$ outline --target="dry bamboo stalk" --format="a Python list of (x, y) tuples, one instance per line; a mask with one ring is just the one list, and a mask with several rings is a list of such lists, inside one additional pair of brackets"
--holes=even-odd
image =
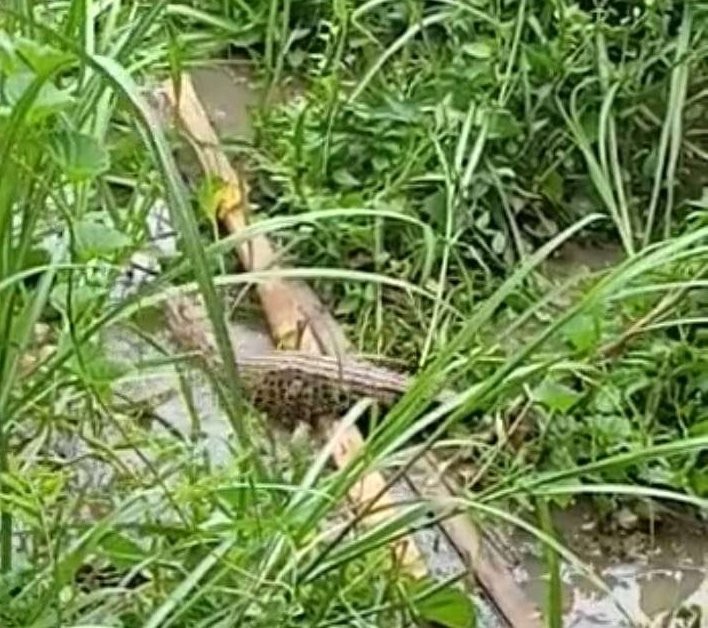
[[(274, 339), (279, 347), (320, 353), (339, 354), (346, 351), (346, 340), (343, 333), (311, 290), (303, 283), (273, 278), (257, 284), (256, 289)], [(178, 122), (194, 149), (206, 176), (224, 182), (217, 194), (217, 217), (226, 230), (234, 234), (243, 231), (248, 225), (248, 192), (247, 185), (234, 169), (225, 155), (220, 149), (218, 137), (196, 93), (188, 75), (184, 75), (181, 82), (180, 95), (176, 95), (171, 81), (164, 82), (161, 91), (177, 115)], [(254, 271), (278, 268), (277, 255), (267, 235), (257, 234), (236, 249), (242, 266), (247, 270)]]
[[(316, 296), (306, 284), (279, 279), (272, 279), (257, 286), (259, 298), (275, 343), (280, 347), (296, 348), (302, 351), (318, 354), (340, 355), (348, 346), (343, 333)], [(163, 84), (162, 92), (167, 98), (183, 130), (194, 147), (206, 175), (224, 181), (217, 217), (231, 234), (239, 233), (248, 225), (248, 202), (245, 184), (218, 147), (218, 138), (187, 74), (181, 78), (180, 94), (176, 94), (171, 80)], [(278, 267), (273, 247), (266, 235), (257, 235), (237, 250), (242, 266), (247, 270), (259, 270)], [(357, 427), (352, 426), (342, 430), (332, 425), (330, 433), (338, 435), (333, 457), (335, 464), (341, 468), (357, 457), (363, 446), (363, 438)], [(399, 565), (417, 579), (428, 574), (424, 559), (412, 538), (407, 537), (396, 542), (393, 551)], [(363, 510), (370, 499), (381, 493), (387, 483), (379, 472), (370, 472), (350, 491), (350, 498), (357, 506), (357, 510)], [(387, 491), (376, 503), (376, 510), (363, 520), (370, 526), (390, 515), (391, 509), (395, 508), (394, 500)]]

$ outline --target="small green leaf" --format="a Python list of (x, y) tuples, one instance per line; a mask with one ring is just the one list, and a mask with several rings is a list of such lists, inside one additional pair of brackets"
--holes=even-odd
[(228, 184), (218, 176), (206, 176), (200, 183), (197, 189), (197, 199), (198, 205), (202, 212), (212, 224), (216, 222), (221, 203), (223, 202), (223, 196), (224, 190), (228, 189)]
[(583, 131), (589, 142), (593, 143), (598, 140), (599, 132), (599, 115), (593, 111), (586, 111), (583, 115), (580, 122)]
[(504, 233), (497, 231), (492, 238), (491, 245), (493, 252), (497, 254), (501, 254), (505, 251), (507, 244), (506, 238)]
[(378, 172), (383, 172), (390, 168), (390, 163), (389, 159), (385, 156), (381, 155), (377, 155), (372, 158), (372, 164), (374, 169)]
[(40, 74), (49, 73), (59, 66), (72, 58), (71, 54), (49, 45), (37, 42), (33, 40), (24, 38), (19, 38), (16, 43), (16, 50), (31, 69)]
[(597, 390), (595, 398), (594, 404), (598, 412), (605, 414), (611, 414), (617, 412), (617, 409), (621, 407), (622, 403), (622, 395), (620, 390), (610, 382), (608, 382)]
[(562, 334), (566, 341), (573, 346), (576, 350), (584, 352), (590, 350), (598, 344), (601, 336), (599, 321), (597, 317), (587, 314), (582, 314), (573, 318), (563, 327)]
[[(50, 82), (46, 82), (41, 87), (31, 107), (29, 116), (36, 121), (61, 111), (73, 102), (73, 98), (68, 91), (59, 89)], [(5, 95), (9, 104), (15, 106), (36, 78), (34, 73), (27, 71), (19, 71), (11, 74), (7, 77), (5, 84)]]
[(13, 41), (5, 31), (0, 30), (0, 70), (6, 73), (10, 73), (16, 71), (19, 63), (16, 54)]
[[(473, 628), (476, 624), (475, 609), (471, 598), (463, 591), (453, 586), (449, 585), (415, 602), (415, 609), (421, 620), (447, 628)], [(414, 589), (420, 589), (419, 593), (431, 585), (420, 582)]]
[(693, 469), (689, 475), (689, 479), (691, 486), (696, 494), (702, 497), (708, 496), (708, 472), (700, 469)]
[(703, 372), (697, 376), (694, 384), (697, 389), (703, 393), (708, 393), (708, 372)]
[(477, 229), (484, 230), (490, 227), (491, 221), (491, 216), (489, 211), (482, 211), (479, 215), (474, 224)]
[(107, 257), (125, 249), (131, 245), (131, 240), (123, 233), (112, 227), (90, 220), (82, 220), (75, 225), (74, 233), (76, 241), (76, 251), (81, 261), (88, 261), (93, 259)]
[(581, 396), (581, 394), (562, 384), (549, 380), (544, 380), (533, 392), (533, 399), (538, 402), (544, 405), (549, 409), (561, 412), (567, 412), (578, 400)]
[(361, 185), (360, 181), (355, 177), (348, 171), (344, 169), (340, 169), (335, 171), (333, 175), (333, 180), (338, 184), (346, 188), (350, 188), (357, 187)]
[(426, 197), (423, 201), (423, 210), (430, 218), (433, 225), (440, 226), (445, 224), (446, 214), (446, 193), (442, 190), (438, 190)]
[(307, 54), (304, 50), (300, 49), (295, 49), (288, 53), (287, 57), (290, 65), (293, 69), (297, 69), (301, 67), (308, 58)]
[[(93, 304), (97, 304), (99, 298), (104, 294), (104, 290), (90, 285), (80, 285), (74, 287), (71, 293), (72, 297), (71, 304), (72, 315), (76, 317), (84, 314)], [(57, 311), (62, 312), (66, 311), (69, 291), (67, 283), (59, 283), (54, 287), (50, 296), (50, 303)]]
[(77, 183), (87, 181), (109, 170), (110, 162), (108, 151), (93, 137), (82, 133), (72, 131), (56, 136), (51, 145), (51, 155), (71, 182)]
[[(551, 76), (556, 70), (558, 62), (553, 53), (553, 48), (547, 44), (535, 43), (529, 43), (524, 46), (523, 54), (525, 59), (533, 73), (541, 78), (546, 78)], [(538, 29), (542, 28), (539, 24)]]
[(708, 436), (708, 419), (706, 419), (694, 424), (690, 427), (688, 431), (689, 435), (693, 437), (702, 436)]
[(111, 359), (104, 355), (96, 356), (89, 362), (85, 364), (86, 370), (94, 384), (101, 384), (105, 383), (110, 386), (115, 380), (123, 376), (130, 370), (128, 364)]
[(107, 355), (103, 347), (99, 343), (84, 344), (79, 347), (75, 346), (69, 332), (60, 337), (58, 352), (67, 347), (74, 347), (76, 354), (69, 361), (67, 365), (75, 374), (83, 379), (87, 385), (92, 386), (96, 392), (106, 399), (111, 399), (113, 388), (116, 381), (130, 371), (130, 365), (126, 362), (119, 361)]
[(490, 113), (489, 120), (489, 139), (517, 137), (522, 132), (523, 128), (519, 122), (509, 110), (498, 110)]
[[(28, 270), (49, 264), (51, 258), (49, 253), (45, 249), (37, 247), (31, 249), (27, 252), (22, 260), (21, 270)], [(40, 275), (37, 275), (32, 278), (25, 281), (27, 283), (32, 283), (38, 281)]]
[(554, 203), (558, 204), (562, 203), (564, 187), (563, 179), (557, 171), (553, 170), (541, 181), (540, 186), (541, 192), (550, 200)]
[(462, 50), (464, 53), (477, 59), (488, 59), (494, 54), (494, 48), (490, 43), (481, 41), (463, 45)]
[(112, 532), (101, 539), (98, 546), (103, 550), (114, 565), (119, 568), (129, 568), (144, 560), (146, 554), (144, 549), (137, 543), (125, 535), (116, 532)]
[(658, 151), (656, 147), (647, 153), (645, 158), (642, 162), (641, 169), (641, 173), (644, 178), (648, 181), (652, 181), (655, 175), (658, 159)]

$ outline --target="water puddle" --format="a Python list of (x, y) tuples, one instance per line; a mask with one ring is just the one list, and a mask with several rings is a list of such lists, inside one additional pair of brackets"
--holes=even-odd
[[(600, 531), (595, 514), (588, 504), (582, 504), (557, 514), (555, 518), (557, 529), (563, 543), (596, 572), (607, 585), (608, 591), (599, 590), (575, 570), (568, 567), (563, 568), (565, 626), (577, 628), (617, 627), (640, 625), (661, 626), (706, 626), (708, 600), (708, 530), (694, 522), (679, 523), (674, 519), (657, 522), (654, 533), (642, 528), (641, 522), (632, 522), (632, 529), (624, 529), (619, 524)], [(543, 604), (546, 584), (545, 565), (535, 544), (519, 537), (521, 552), (518, 574), (527, 593), (539, 603)], [(689, 619), (680, 624), (675, 613), (680, 610)], [(704, 615), (701, 624), (700, 610)]]

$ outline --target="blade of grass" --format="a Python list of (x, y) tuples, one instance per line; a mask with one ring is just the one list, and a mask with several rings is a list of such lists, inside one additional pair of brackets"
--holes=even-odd
[(688, 74), (685, 58), (690, 39), (692, 16), (690, 5), (685, 6), (676, 49), (676, 59), (671, 74), (668, 102), (659, 140), (653, 186), (644, 229), (644, 246), (648, 245), (652, 238), (662, 183), (667, 187), (667, 203), (665, 221), (665, 234), (671, 227), (670, 222), (672, 209), (675, 171), (682, 139), (681, 135), (683, 107), (686, 98)]
[(614, 483), (597, 483), (587, 484), (569, 483), (565, 482), (557, 485), (543, 486), (533, 489), (532, 494), (545, 497), (566, 495), (570, 496), (583, 494), (594, 495), (621, 495), (633, 498), (650, 498), (662, 501), (670, 501), (686, 504), (695, 507), (700, 511), (708, 511), (708, 499), (697, 496), (670, 490), (628, 484)]
[(483, 499), (491, 501), (501, 500), (514, 495), (517, 491), (530, 492), (547, 485), (560, 485), (565, 481), (583, 476), (590, 476), (606, 470), (620, 469), (642, 461), (697, 452), (708, 448), (708, 436), (698, 436), (641, 448), (636, 451), (624, 452), (569, 469), (539, 473), (530, 478), (526, 477), (515, 481), (511, 486), (506, 487), (502, 485), (494, 487), (483, 493)]
[(350, 95), (348, 101), (350, 104), (356, 101), (376, 75), (391, 57), (392, 57), (399, 51), (411, 40), (423, 30), (435, 24), (441, 23), (450, 18), (447, 12), (440, 12), (425, 17), (418, 23), (411, 26), (383, 52), (355, 86)]
[[(562, 628), (563, 624), (562, 595), (562, 582), (560, 574), (560, 563), (558, 555), (550, 545), (544, 543), (543, 548), (548, 579), (546, 586), (546, 625), (550, 628)], [(536, 499), (536, 505), (537, 517), (539, 521), (539, 528), (550, 538), (556, 537), (548, 504), (544, 499)]]
[(168, 618), (173, 613), (188, 599), (188, 595), (197, 587), (202, 579), (221, 561), (237, 542), (237, 538), (227, 538), (201, 560), (189, 574), (171, 593), (160, 606), (149, 616), (144, 624), (144, 628), (159, 628), (164, 625)]

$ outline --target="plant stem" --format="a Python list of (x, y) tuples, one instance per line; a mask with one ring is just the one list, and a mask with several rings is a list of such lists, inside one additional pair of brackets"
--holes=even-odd
[[(11, 513), (7, 511), (3, 508), (0, 514), (0, 573), (6, 573), (10, 571), (12, 567), (12, 529), (13, 525)], [(4, 421), (0, 421), (0, 501), (3, 501), (6, 485), (4, 477), (9, 470), (7, 448), (7, 436)]]

